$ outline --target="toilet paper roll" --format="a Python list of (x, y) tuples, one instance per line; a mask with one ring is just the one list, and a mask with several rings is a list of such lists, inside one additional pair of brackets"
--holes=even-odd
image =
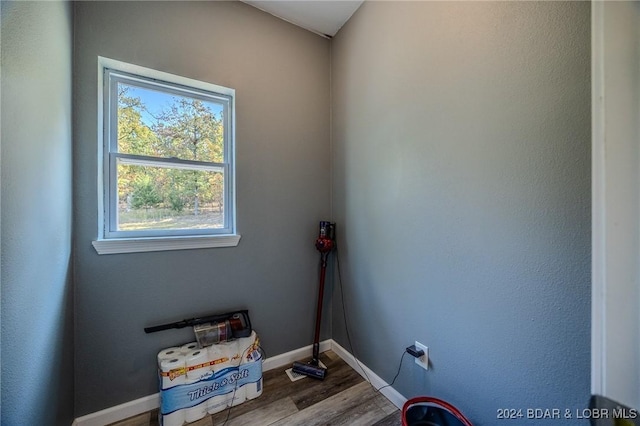
[(256, 361), (262, 358), (261, 353), (259, 349), (259, 341), (256, 334), (254, 330), (250, 337), (244, 338), (239, 339), (239, 349), (242, 356), (241, 363), (250, 362)]
[(211, 371), (211, 368), (209, 364), (208, 351), (205, 349), (198, 349), (191, 352), (186, 356), (187, 380), (198, 380), (204, 375)]
[(178, 355), (172, 358), (163, 359), (160, 364), (161, 380), (161, 389), (167, 389), (174, 386), (185, 384), (186, 380), (186, 357), (183, 355)]
[[(215, 374), (232, 366), (231, 357), (237, 354), (236, 349), (237, 345), (221, 344), (215, 344), (208, 347), (210, 362), (213, 362), (212, 369)], [(209, 414), (214, 414), (224, 410), (232, 404), (233, 389), (231, 392), (213, 397), (208, 400), (208, 406), (207, 410)]]
[(165, 359), (172, 358), (182, 354), (181, 349), (180, 347), (171, 347), (163, 350), (158, 353), (157, 358), (158, 363), (158, 367), (160, 367), (161, 361)]
[(246, 386), (241, 386), (243, 387), (239, 387), (235, 388), (235, 391), (231, 393), (232, 397), (231, 401), (230, 406), (235, 406), (245, 402), (247, 398), (246, 397)]
[(185, 421), (191, 423), (189, 422), (194, 422), (203, 418), (207, 415), (207, 405), (205, 401), (193, 407), (184, 409), (185, 415)]
[[(193, 422), (201, 419), (206, 416), (207, 412), (207, 404), (205, 400), (199, 404), (193, 407), (183, 409), (184, 414), (186, 422)], [(190, 384), (195, 383), (199, 381), (199, 379), (195, 379), (185, 378), (185, 384)]]
[(214, 414), (224, 410), (231, 404), (232, 392), (223, 395), (219, 395), (211, 398), (207, 401), (207, 412), (210, 414)]
[[(262, 363), (262, 355), (258, 347), (259, 342), (257, 342), (255, 335), (252, 335), (252, 342), (245, 351), (240, 368), (241, 369), (245, 366), (257, 363)], [(257, 382), (246, 383), (243, 387), (246, 393), (246, 400), (254, 399), (260, 396), (263, 390), (263, 382), (261, 374), (260, 378)], [(261, 369), (258, 371), (262, 372), (262, 364), (256, 365)]]
[(239, 349), (239, 340), (237, 339), (217, 344), (222, 347), (226, 354), (229, 359), (230, 364), (235, 367), (239, 366), (241, 359), (241, 355)]
[(253, 383), (248, 383), (243, 386), (243, 388), (245, 388), (246, 395), (246, 399), (249, 400), (257, 398), (262, 394), (263, 390), (263, 381), (262, 376), (257, 382)]
[(253, 331), (250, 336), (238, 339), (238, 348), (243, 360), (245, 360), (252, 351), (256, 340), (256, 335)]
[(229, 365), (229, 359), (227, 351), (225, 347), (218, 344), (215, 344), (207, 347), (208, 359), (212, 366), (212, 369), (214, 372), (221, 369), (220, 367), (224, 364), (225, 367)]
[(182, 426), (185, 422), (185, 410), (177, 410), (177, 411), (165, 415), (161, 415), (161, 426)]
[(187, 354), (198, 349), (199, 349), (198, 343), (197, 342), (193, 342), (184, 345), (180, 348), (181, 352), (186, 355)]

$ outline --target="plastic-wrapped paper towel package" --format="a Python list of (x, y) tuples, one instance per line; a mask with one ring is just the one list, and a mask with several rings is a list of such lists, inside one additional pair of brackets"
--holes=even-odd
[(241, 338), (201, 348), (195, 343), (165, 349), (158, 354), (159, 379), (161, 402), (161, 425), (166, 426), (180, 426), (188, 422), (194, 422), (206, 416), (258, 397), (262, 394), (262, 359), (257, 335), (254, 330), (249, 337)]

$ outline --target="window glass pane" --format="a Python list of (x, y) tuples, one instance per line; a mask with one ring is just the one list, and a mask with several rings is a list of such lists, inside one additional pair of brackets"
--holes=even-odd
[(104, 226), (100, 229), (104, 238), (122, 239), (172, 236), (207, 236), (235, 234), (234, 211), (235, 198), (234, 193), (233, 133), (234, 91), (228, 88), (143, 68), (128, 64), (125, 71), (116, 60), (111, 68), (104, 68), (104, 77), (105, 147), (103, 160), (104, 166)]
[(117, 82), (118, 101), (117, 106), (117, 134), (118, 152), (123, 153), (159, 157), (203, 161), (220, 163), (224, 162), (224, 121), (223, 117), (224, 105), (216, 102), (138, 86), (121, 82)]
[(131, 165), (118, 161), (117, 172), (118, 176), (117, 189), (118, 206), (117, 211), (117, 231), (124, 231), (204, 229), (224, 228), (224, 173), (219, 171), (207, 171), (176, 169), (163, 167)]

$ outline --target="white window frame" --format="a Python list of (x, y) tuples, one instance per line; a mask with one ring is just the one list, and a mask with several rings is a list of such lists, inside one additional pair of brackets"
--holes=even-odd
[[(220, 86), (102, 57), (98, 57), (98, 238), (92, 243), (98, 254), (107, 254), (237, 246), (241, 236), (236, 232), (235, 159), (235, 90)], [(108, 103), (114, 99), (115, 85), (109, 81), (135, 82), (136, 85), (159, 88), (168, 93), (182, 94), (201, 99), (208, 98), (223, 104), (225, 109), (224, 147), (225, 163), (205, 165), (201, 163), (185, 160), (164, 160), (124, 154), (115, 152), (115, 143), (112, 136), (117, 130), (117, 125), (112, 118), (116, 107)], [(225, 223), (222, 229), (189, 230), (156, 232), (152, 231), (116, 231), (116, 206), (112, 201), (116, 193), (115, 184), (116, 160), (132, 163), (157, 166), (164, 162), (180, 164), (182, 168), (186, 167), (201, 170), (214, 168), (224, 170), (225, 182)]]

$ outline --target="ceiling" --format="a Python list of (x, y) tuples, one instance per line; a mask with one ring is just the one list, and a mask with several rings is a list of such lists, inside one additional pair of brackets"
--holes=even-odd
[(338, 31), (348, 20), (363, 2), (363, 0), (243, 0), (244, 2), (279, 18), (318, 34), (329, 38), (334, 36)]

